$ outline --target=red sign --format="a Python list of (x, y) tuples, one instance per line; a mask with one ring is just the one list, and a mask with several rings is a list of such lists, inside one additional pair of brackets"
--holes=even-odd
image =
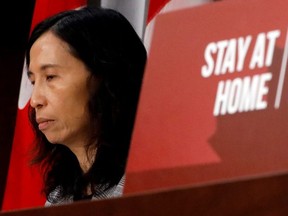
[(252, 0), (248, 1), (236, 0), (220, 2), (159, 15), (156, 20), (149, 58), (145, 74), (127, 168), (125, 194), (163, 188), (223, 181), (239, 178), (249, 178), (288, 171), (288, 82), (286, 72), (288, 49), (288, 3), (284, 0)]

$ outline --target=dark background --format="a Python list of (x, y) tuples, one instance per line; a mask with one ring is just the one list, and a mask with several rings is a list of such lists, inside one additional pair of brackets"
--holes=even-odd
[(34, 6), (35, 0), (16, 0), (12, 1), (1, 1), (0, 26), (0, 98), (1, 102), (0, 109), (0, 209), (1, 209), (6, 180), (7, 171), (8, 171), (9, 160), (12, 144), (17, 111), (17, 106), (23, 65), (24, 63), (24, 52), (26, 43), (28, 39)]

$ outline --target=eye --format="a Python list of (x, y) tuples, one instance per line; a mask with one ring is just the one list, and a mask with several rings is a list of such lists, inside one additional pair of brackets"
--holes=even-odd
[(47, 75), (46, 78), (47, 81), (51, 81), (54, 77), (55, 79), (55, 75)]
[(28, 78), (32, 86), (33, 85), (35, 84), (35, 80), (34, 80), (29, 77), (30, 78)]
[(36, 84), (35, 83), (34, 77), (32, 72), (30, 71), (28, 71), (27, 74), (29, 80), (32, 85)]

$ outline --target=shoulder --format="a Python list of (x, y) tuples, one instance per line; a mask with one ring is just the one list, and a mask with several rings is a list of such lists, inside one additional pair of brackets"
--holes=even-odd
[(47, 199), (45, 203), (45, 206), (57, 205), (62, 204), (72, 203), (73, 201), (73, 197), (71, 196), (63, 196), (62, 193), (62, 187), (60, 186), (58, 186), (49, 194)]
[(117, 197), (121, 197), (123, 194), (124, 187), (125, 181), (125, 174), (121, 179), (118, 184), (112, 187), (107, 190), (103, 191), (98, 190), (96, 194), (93, 196), (93, 200), (109, 198)]
[[(94, 194), (92, 198), (94, 200), (99, 200), (108, 198), (112, 198), (121, 197), (123, 194), (124, 187), (125, 181), (125, 176), (123, 176), (117, 185), (114, 186), (108, 189), (103, 191), (100, 186), (96, 191), (97, 193)], [(45, 206), (49, 206), (56, 205), (72, 203), (73, 201), (73, 197), (72, 195), (66, 196), (63, 197), (62, 192), (62, 187), (60, 186), (58, 186), (50, 193), (45, 203)]]

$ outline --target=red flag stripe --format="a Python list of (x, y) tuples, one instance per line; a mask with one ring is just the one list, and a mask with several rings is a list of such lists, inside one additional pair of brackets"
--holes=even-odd
[(149, 7), (147, 19), (147, 23), (149, 23), (161, 10), (170, 0), (151, 0), (149, 3)]

